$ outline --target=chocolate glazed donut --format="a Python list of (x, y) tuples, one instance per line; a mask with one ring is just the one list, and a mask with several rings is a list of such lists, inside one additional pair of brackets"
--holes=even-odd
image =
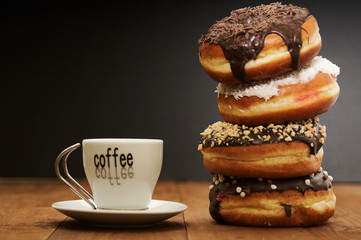
[(286, 179), (250, 179), (231, 177), (226, 177), (222, 175), (216, 175), (213, 179), (209, 194), (210, 204), (209, 210), (212, 218), (219, 222), (238, 225), (257, 226), (308, 226), (324, 224), (334, 213), (336, 199), (332, 190), (332, 182), (333, 178), (320, 168), (318, 172), (302, 177)]
[[(248, 34), (242, 35), (235, 39), (231, 38), (220, 41), (220, 45), (225, 53), (225, 57), (230, 61), (232, 72), (239, 80), (247, 80), (244, 69), (245, 63), (252, 59), (256, 59), (259, 53), (264, 48), (264, 40), (267, 35), (273, 33), (277, 34), (281, 36), (288, 48), (292, 61), (292, 68), (296, 69), (299, 67), (300, 51), (302, 45), (301, 30), (301, 25), (309, 15), (308, 9), (304, 9), (294, 8), (295, 15), (292, 14), (283, 16), (282, 22), (277, 22), (269, 24), (269, 28), (262, 32), (256, 33), (256, 31), (247, 31)], [(244, 17), (242, 22), (246, 22), (249, 18)], [(246, 12), (238, 11), (238, 13), (244, 14)]]
[[(321, 39), (319, 35), (317, 22), (307, 9), (291, 5), (283, 5), (279, 3), (273, 3), (269, 5), (263, 5), (251, 8), (243, 8), (232, 11), (230, 16), (216, 22), (199, 40), (200, 47), (199, 52), (200, 62), (207, 72), (213, 79), (222, 83), (231, 84), (268, 78), (279, 75), (298, 68), (306, 63), (319, 53), (321, 46)], [(277, 50), (270, 53), (274, 58), (267, 59), (258, 68), (257, 66), (252, 70), (246, 71), (245, 66), (251, 60), (256, 60), (264, 48), (269, 49), (273, 48), (281, 51), (284, 45), (287, 47), (289, 53), (288, 57), (279, 58)], [(232, 74), (223, 69), (219, 71), (214, 69), (219, 67), (211, 61), (214, 59), (221, 59), (222, 55), (228, 60)], [(215, 46), (220, 46), (222, 50), (221, 54)], [(302, 47), (304, 51), (301, 52)]]

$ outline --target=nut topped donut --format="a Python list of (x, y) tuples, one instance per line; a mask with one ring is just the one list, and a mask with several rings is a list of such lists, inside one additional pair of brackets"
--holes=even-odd
[(302, 177), (285, 179), (270, 179), (254, 178), (250, 179), (216, 175), (213, 179), (209, 194), (210, 206), (209, 208), (212, 218), (219, 222), (237, 225), (278, 227), (303, 226), (310, 226), (323, 224), (334, 215), (336, 199), (332, 189), (332, 183), (333, 178), (320, 168), (317, 172)]
[(291, 5), (283, 5), (280, 3), (273, 3), (268, 5), (263, 5), (239, 9), (232, 11), (230, 16), (226, 17), (212, 25), (206, 34), (202, 35), (199, 41), (199, 59), (201, 64), (209, 75), (216, 81), (227, 84), (233, 84), (243, 82), (260, 80), (280, 75), (304, 65), (317, 55), (322, 45), (317, 22), (307, 9)]
[(222, 122), (214, 123), (201, 133), (201, 139), (198, 148), (203, 153), (203, 163), (205, 167), (209, 172), (229, 176), (238, 176), (250, 178), (286, 178), (303, 176), (316, 171), (321, 165), (323, 154), (323, 146), (326, 136), (326, 127), (321, 125), (318, 118), (314, 118), (295, 122), (289, 122), (282, 124), (270, 124), (266, 126), (261, 125), (253, 127)]

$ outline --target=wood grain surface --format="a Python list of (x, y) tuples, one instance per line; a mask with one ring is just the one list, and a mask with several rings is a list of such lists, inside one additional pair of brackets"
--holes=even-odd
[(188, 209), (183, 213), (167, 220), (146, 228), (121, 228), (115, 229), (90, 227), (60, 213), (51, 207), (52, 202), (77, 199), (76, 195), (71, 192), (64, 184), (55, 179), (22, 179), (0, 178), (0, 240), (17, 239), (67, 239), (148, 239), (249, 239), (361, 239), (361, 184), (334, 184), (334, 190), (337, 197), (336, 214), (327, 224), (318, 227), (298, 228), (262, 228), (221, 225), (212, 220), (208, 211), (208, 182), (176, 181), (161, 181), (157, 184), (154, 194), (154, 199), (182, 202), (188, 205)]

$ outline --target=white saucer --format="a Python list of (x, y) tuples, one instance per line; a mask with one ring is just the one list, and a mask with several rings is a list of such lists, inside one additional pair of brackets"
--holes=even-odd
[(157, 200), (152, 200), (148, 208), (143, 210), (114, 210), (98, 209), (94, 210), (83, 200), (73, 200), (67, 201), (56, 202), (52, 204), (52, 207), (66, 215), (89, 225), (105, 227), (139, 227), (153, 224), (164, 220), (174, 216), (182, 212), (187, 209), (187, 205), (177, 202)]

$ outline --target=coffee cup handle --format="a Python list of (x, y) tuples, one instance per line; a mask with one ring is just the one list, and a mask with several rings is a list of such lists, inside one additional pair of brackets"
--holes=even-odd
[[(70, 154), (75, 150), (81, 146), (81, 145), (82, 144), (78, 143), (67, 148), (60, 153), (56, 159), (55, 164), (55, 170), (57, 177), (65, 183), (70, 189), (87, 203), (94, 209), (97, 209), (93, 196), (76, 181), (70, 174), (67, 167), (67, 160)], [(59, 166), (62, 161), (62, 165), (65, 176), (69, 179), (67, 180), (61, 175)], [(68, 181), (69, 180), (76, 186), (74, 186)]]

